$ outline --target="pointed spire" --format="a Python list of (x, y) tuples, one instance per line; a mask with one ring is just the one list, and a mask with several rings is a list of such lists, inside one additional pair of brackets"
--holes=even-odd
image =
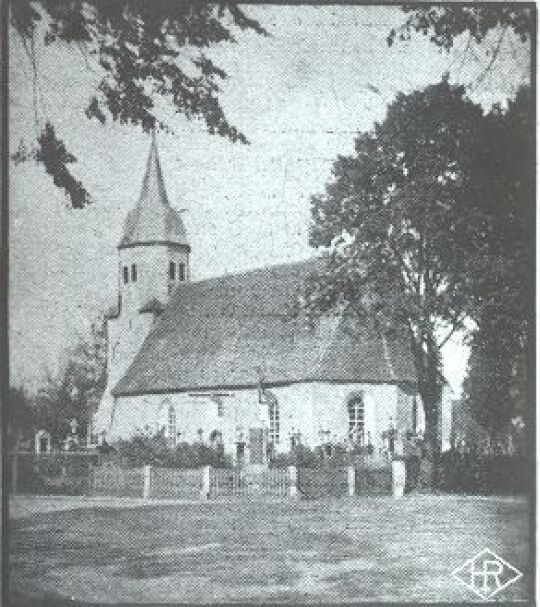
[(148, 158), (138, 203), (133, 210), (129, 212), (125, 222), (124, 231), (119, 247), (134, 246), (138, 244), (161, 243), (181, 244), (188, 247), (185, 228), (179, 214), (171, 207), (167, 195), (160, 163), (155, 130), (153, 130)]
[(153, 129), (150, 149), (145, 173), (143, 181), (139, 200), (139, 204), (161, 204), (169, 206), (169, 204), (163, 178), (158, 152), (155, 129)]

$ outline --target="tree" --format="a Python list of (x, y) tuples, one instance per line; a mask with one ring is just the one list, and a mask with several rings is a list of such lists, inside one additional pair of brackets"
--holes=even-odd
[(469, 358), (467, 375), (464, 382), (463, 391), (464, 403), (472, 416), (488, 433), (492, 444), (507, 437), (513, 421), (523, 418), (526, 408), (526, 373), (524, 373), (524, 353), (519, 334), (508, 330), (508, 326), (505, 322), (497, 325), (491, 320), (481, 322), (471, 341), (471, 353)]
[(497, 105), (485, 116), (480, 133), (481, 137), (476, 154), (471, 158), (470, 171), (474, 184), (470, 204), (474, 208), (479, 220), (469, 259), (468, 273), (461, 272), (463, 291), (469, 296), (470, 314), (479, 325), (491, 326), (495, 332), (513, 333), (524, 346), (532, 332), (534, 308), (535, 173), (535, 116), (530, 87), (521, 87), (514, 100), (510, 100), (506, 112)]
[(389, 107), (385, 120), (370, 131), (359, 135), (355, 143), (355, 156), (337, 158), (333, 167), (333, 181), (326, 186), (325, 194), (312, 198), (311, 244), (328, 252), (328, 267), (313, 283), (309, 304), (321, 311), (339, 307), (360, 317), (363, 322), (371, 322), (382, 333), (399, 333), (409, 339), (426, 419), (426, 442), (431, 453), (437, 453), (437, 430), (439, 406), (443, 384), (440, 350), (457, 329), (462, 329), (469, 307), (468, 295), (463, 289), (463, 274), (471, 263), (472, 246), (484, 217), (470, 201), (478, 185), (474, 159), (478, 154), (478, 142), (482, 142), (483, 113), (481, 107), (466, 99), (464, 87), (450, 85), (446, 76), (441, 82), (410, 94), (400, 94)]
[(36, 399), (36, 405), (40, 421), (43, 427), (49, 431), (54, 440), (59, 441), (63, 440), (70, 431), (70, 420), (76, 419), (82, 432), (83, 437), (92, 416), (95, 412), (106, 384), (106, 358), (107, 354), (106, 331), (104, 319), (100, 319), (92, 325), (89, 338), (81, 340), (69, 353), (67, 362), (57, 375), (49, 375), (45, 386), (39, 390)]
[(67, 150), (49, 119), (40, 120), (38, 106), (38, 75), (36, 65), (36, 40), (40, 35), (45, 45), (66, 45), (81, 53), (81, 60), (98, 72), (100, 80), (84, 111), (87, 118), (103, 123), (109, 120), (140, 126), (146, 131), (156, 128), (171, 130), (155, 111), (157, 98), (188, 118), (200, 118), (205, 121), (208, 131), (235, 141), (247, 143), (245, 136), (227, 120), (218, 100), (219, 82), (227, 77), (226, 73), (207, 56), (205, 49), (225, 41), (234, 42), (232, 26), (267, 34), (257, 21), (250, 19), (233, 1), (214, 4), (164, 0), (42, 0), (18, 0), (10, 4), (11, 24), (23, 44), (32, 68), (34, 84), (34, 118), (39, 132), (35, 149), (28, 151), (23, 142), (14, 157), (17, 162), (32, 158), (43, 164), (57, 186), (64, 189), (73, 208), (83, 208), (92, 200), (84, 185), (71, 174), (68, 165), (76, 161), (76, 156)]
[(10, 449), (15, 449), (24, 441), (29, 441), (32, 437), (33, 433), (39, 429), (39, 421), (34, 404), (33, 399), (24, 387), (20, 386), (19, 387), (11, 386), (8, 392), (8, 408), (9, 414), (7, 427), (8, 445)]
[(482, 424), (493, 440), (508, 430), (511, 420), (519, 416), (531, 430), (530, 412), (534, 401), (534, 388), (527, 379), (534, 374), (534, 281), (535, 205), (535, 118), (530, 87), (521, 87), (514, 100), (510, 100), (506, 112), (497, 106), (483, 119), (483, 140), (471, 168), (475, 175), (476, 186), (471, 201), (481, 219), (471, 246), (466, 272), (461, 272), (461, 289), (468, 299), (468, 315), (475, 320), (477, 328), (471, 336), (471, 352), (467, 377), (464, 386), (464, 398), (469, 409), (478, 422)]

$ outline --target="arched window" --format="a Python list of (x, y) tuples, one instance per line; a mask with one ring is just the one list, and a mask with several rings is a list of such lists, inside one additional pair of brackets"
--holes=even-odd
[(131, 278), (132, 282), (136, 282), (137, 280), (137, 268), (136, 264), (132, 264), (131, 267)]
[(170, 261), (169, 266), (169, 277), (171, 280), (175, 280), (176, 276), (176, 264), (172, 261)]
[(278, 444), (280, 440), (280, 430), (279, 409), (279, 405), (277, 400), (275, 396), (271, 393), (267, 392), (268, 409), (269, 421), (269, 442), (273, 444)]
[(185, 264), (183, 263), (179, 263), (178, 266), (178, 277), (179, 281), (185, 281)]
[(349, 438), (355, 443), (364, 444), (365, 424), (365, 415), (364, 398), (363, 393), (355, 393), (349, 398), (348, 403), (349, 431)]
[(173, 406), (170, 404), (168, 411), (168, 437), (174, 447), (176, 443), (176, 438), (177, 434), (176, 425), (176, 412)]
[(129, 270), (128, 266), (124, 266), (123, 269), (123, 280), (124, 284), (127, 284), (129, 281)]

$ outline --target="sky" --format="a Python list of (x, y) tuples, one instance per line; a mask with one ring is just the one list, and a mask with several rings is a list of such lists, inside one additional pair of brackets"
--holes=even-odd
[[(250, 145), (235, 144), (206, 132), (201, 121), (190, 121), (165, 106), (159, 115), (174, 129), (174, 134), (159, 133), (158, 144), (169, 200), (178, 209), (182, 209), (192, 251), (190, 268), (193, 280), (265, 265), (304, 259), (314, 254), (308, 243), (311, 196), (321, 192), (330, 177), (333, 159), (353, 152), (355, 135), (384, 118), (387, 106), (399, 91), (408, 92), (436, 82), (449, 70), (451, 81), (471, 84), (470, 97), (488, 109), (493, 103), (504, 103), (529, 76), (529, 47), (508, 36), (498, 60), (483, 79), (494, 37), (474, 49), (474, 54), (463, 55), (466, 41), (458, 39), (452, 53), (442, 52), (421, 36), (388, 48), (386, 40), (389, 30), (403, 22), (404, 16), (397, 7), (244, 5), (246, 13), (260, 21), (270, 34), (267, 38), (251, 32), (235, 32), (237, 44), (223, 43), (208, 53), (228, 74), (220, 98), (228, 119), (248, 137)], [(38, 49), (37, 123), (50, 118), (68, 149), (79, 158), (72, 170), (90, 192), (94, 203), (83, 210), (69, 209), (63, 192), (55, 187), (41, 165), (31, 162), (10, 166), (9, 303), (11, 383), (37, 389), (48, 371), (54, 372), (65, 359), (67, 349), (87, 333), (89, 324), (116, 299), (117, 247), (126, 213), (136, 204), (151, 138), (136, 127), (90, 122), (82, 112), (101, 77), (100, 68), (76, 49), (54, 45)], [(10, 35), (10, 146), (13, 152), (22, 140), (29, 144), (37, 136), (30, 64), (17, 35)], [(467, 351), (457, 336), (443, 351), (444, 372), (457, 396), (466, 369)]]

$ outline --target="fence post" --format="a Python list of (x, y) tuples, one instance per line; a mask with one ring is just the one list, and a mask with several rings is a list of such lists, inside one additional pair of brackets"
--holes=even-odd
[(150, 499), (151, 489), (151, 465), (145, 465), (143, 469), (143, 499)]
[(210, 496), (210, 474), (211, 466), (204, 466), (202, 469), (201, 485), (200, 494), (200, 499), (208, 500)]
[(349, 466), (347, 470), (348, 495), (351, 496), (351, 497), (355, 495), (355, 469), (353, 466)]
[(392, 492), (394, 497), (398, 498), (402, 497), (404, 493), (406, 472), (405, 469), (405, 462), (401, 459), (396, 459), (392, 461)]
[(87, 462), (87, 475), (86, 494), (88, 495), (92, 495), (94, 486), (94, 466), (90, 458)]
[(12, 477), (11, 488), (12, 494), (16, 494), (18, 487), (18, 457), (15, 453), (12, 458), (12, 471), (11, 469)]
[(297, 467), (292, 465), (288, 467), (289, 475), (289, 496), (294, 497), (297, 495)]

